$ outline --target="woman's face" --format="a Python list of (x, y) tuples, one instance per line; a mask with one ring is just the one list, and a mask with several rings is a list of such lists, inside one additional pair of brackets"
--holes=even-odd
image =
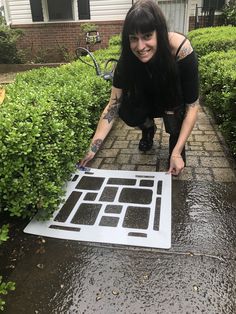
[(129, 35), (129, 39), (130, 45), (131, 50), (134, 54), (141, 62), (145, 63), (151, 60), (152, 58), (155, 54), (157, 50), (157, 36), (156, 31), (152, 31), (144, 34), (140, 33)]

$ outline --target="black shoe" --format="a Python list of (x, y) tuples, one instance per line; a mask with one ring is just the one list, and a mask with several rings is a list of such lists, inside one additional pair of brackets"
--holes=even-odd
[(153, 145), (153, 141), (154, 135), (157, 129), (156, 125), (152, 125), (154, 126), (147, 128), (143, 128), (142, 131), (142, 137), (139, 143), (139, 150), (145, 152), (151, 149)]

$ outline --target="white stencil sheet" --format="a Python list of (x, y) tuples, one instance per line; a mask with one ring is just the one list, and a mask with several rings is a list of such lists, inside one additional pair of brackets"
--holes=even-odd
[(58, 209), (50, 220), (41, 222), (37, 220), (37, 214), (23, 231), (32, 234), (56, 238), (73, 240), (94, 242), (167, 249), (171, 248), (171, 175), (161, 172), (122, 171), (118, 170), (87, 169), (83, 171), (78, 170), (72, 175), (72, 179), (66, 184), (66, 195), (64, 199), (64, 203), (60, 205)]

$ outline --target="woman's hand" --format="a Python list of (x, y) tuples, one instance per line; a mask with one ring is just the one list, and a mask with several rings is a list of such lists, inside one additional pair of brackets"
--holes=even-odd
[(194, 103), (187, 105), (186, 110), (186, 114), (182, 124), (180, 133), (178, 139), (178, 140), (172, 152), (170, 159), (170, 166), (168, 172), (176, 176), (180, 174), (183, 169), (185, 165), (185, 164), (182, 158), (181, 153), (188, 138), (192, 131), (196, 121), (199, 107), (199, 103), (197, 99)]
[(85, 167), (88, 162), (94, 158), (95, 154), (95, 153), (90, 150), (80, 162), (78, 162), (78, 166), (81, 167)]
[(181, 155), (171, 155), (170, 162), (170, 168), (169, 166), (168, 174), (171, 174), (177, 176), (181, 173), (185, 165), (185, 164), (183, 160)]
[(78, 165), (81, 167), (84, 167), (89, 161), (93, 159), (95, 155), (100, 148), (101, 144), (102, 146), (103, 140), (101, 139), (96, 139), (92, 141), (90, 146), (89, 150), (83, 159), (79, 162), (78, 161)]

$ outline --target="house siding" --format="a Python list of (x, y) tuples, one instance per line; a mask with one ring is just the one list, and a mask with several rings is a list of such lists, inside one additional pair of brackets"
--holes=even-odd
[[(123, 20), (132, 4), (132, 0), (90, 0), (90, 9), (91, 21), (102, 21)], [(13, 25), (26, 24), (32, 24), (32, 18), (30, 4), (30, 0), (6, 0), (8, 8), (8, 19), (9, 23)], [(202, 0), (187, 0), (189, 10), (188, 11), (190, 16), (194, 16), (196, 4), (201, 7), (202, 3)], [(75, 23), (78, 18), (77, 9), (77, 0), (74, 0), (75, 16)], [(161, 0), (164, 1), (170, 1), (168, 0)]]
[(30, 5), (29, 0), (8, 0), (7, 2), (9, 15), (8, 20), (9, 23), (14, 24), (23, 24), (32, 23), (32, 18)]
[(192, 1), (189, 1), (189, 15), (191, 16), (195, 16), (196, 4), (199, 8), (199, 6), (202, 6), (203, 0), (196, 0)]
[[(114, 1), (110, 0), (90, 0), (90, 9), (91, 21), (100, 21), (123, 20), (127, 12), (132, 4), (132, 0), (118, 0)], [(13, 25), (20, 24), (32, 24), (32, 17), (30, 4), (30, 0), (7, 0), (8, 12), (8, 19), (9, 23)], [(75, 17), (75, 21), (77, 21), (78, 17), (77, 11), (78, 9), (76, 0), (74, 0), (73, 4), (76, 12)]]
[(123, 20), (125, 17), (132, 4), (132, 0), (118, 0), (114, 1), (110, 0), (91, 0), (90, 2), (91, 16), (91, 20)]

